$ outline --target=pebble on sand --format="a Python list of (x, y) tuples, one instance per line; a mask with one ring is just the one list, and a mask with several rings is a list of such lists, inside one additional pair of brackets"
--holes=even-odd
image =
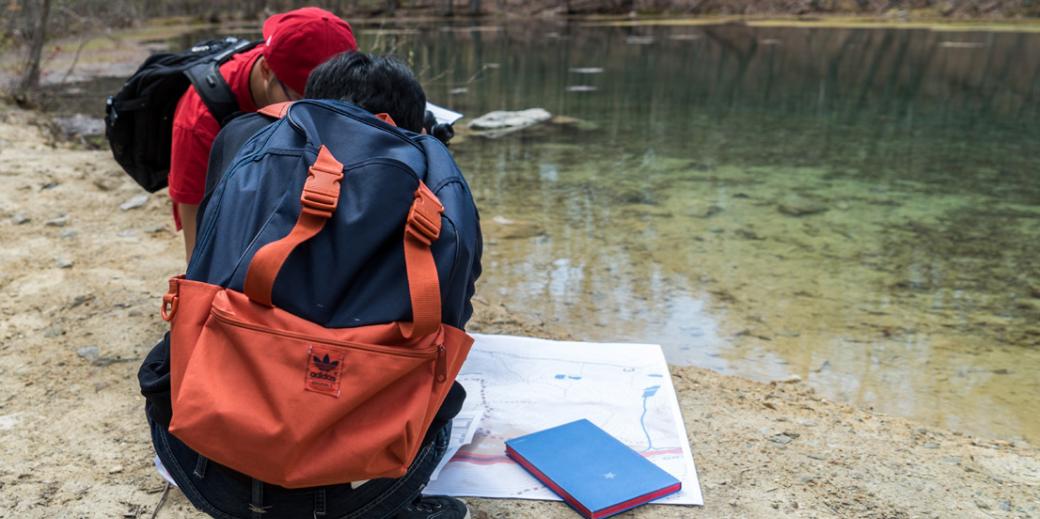
[(63, 227), (68, 224), (69, 220), (68, 215), (63, 215), (47, 221), (45, 223), (46, 226), (55, 227)]
[(128, 200), (119, 206), (121, 210), (125, 211), (133, 209), (140, 207), (144, 205), (148, 202), (149, 198), (148, 194), (142, 194), (134, 197)]
[(100, 358), (100, 349), (96, 346), (86, 346), (78, 349), (77, 351), (77, 355), (86, 360), (92, 363), (96, 361)]

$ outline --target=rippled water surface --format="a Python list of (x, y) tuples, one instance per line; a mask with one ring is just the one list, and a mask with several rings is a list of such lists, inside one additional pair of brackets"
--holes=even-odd
[(488, 244), (480, 292), (590, 339), (661, 342), (670, 360), (761, 379), (798, 375), (829, 397), (967, 431), (1005, 437), (1040, 438), (1040, 107), (1040, 51), (1040, 35), (881, 30), (753, 29), (739, 26), (648, 28), (566, 27), (552, 30), (502, 26), (398, 36), (418, 69), (424, 72), (430, 97), (472, 115), (492, 110), (539, 107), (589, 123), (576, 126), (553, 125), (494, 140), (471, 137), (456, 146), (459, 161), (479, 200)]
[(507, 24), (472, 27), (361, 27), (363, 46), (397, 50), (422, 74), (429, 98), (473, 116), (492, 110), (540, 107), (572, 119), (493, 139), (464, 135), (452, 146), (479, 202), (487, 246), (478, 294), (562, 327), (587, 340), (626, 340), (662, 343), (670, 360), (764, 380), (797, 374), (828, 397), (987, 436), (1040, 438), (1040, 134), (1040, 35), (1009, 33), (710, 27), (614, 27)]

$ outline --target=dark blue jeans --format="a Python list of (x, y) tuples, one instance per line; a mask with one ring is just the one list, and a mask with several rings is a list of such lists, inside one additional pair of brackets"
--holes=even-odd
[(428, 481), (432, 472), (446, 452), (451, 429), (450, 421), (438, 431), (430, 433), (406, 474), (401, 478), (372, 480), (355, 489), (348, 484), (300, 489), (289, 489), (261, 482), (203, 458), (167, 432), (164, 427), (149, 418), (154, 446), (160, 459), (189, 501), (203, 512), (220, 519), (256, 519), (309, 518), (378, 519), (391, 517), (404, 506), (418, 496)]

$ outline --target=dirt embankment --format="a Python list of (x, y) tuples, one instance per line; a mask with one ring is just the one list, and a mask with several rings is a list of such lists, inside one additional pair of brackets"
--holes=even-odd
[[(104, 152), (53, 147), (47, 134), (36, 126), (40, 116), (4, 108), (0, 117), (0, 328), (0, 518), (149, 517), (163, 486), (151, 463), (152, 454), (135, 375), (140, 359), (165, 328), (157, 313), (166, 278), (183, 268), (181, 242), (170, 224), (168, 200), (160, 193), (140, 205), (129, 202), (142, 193)], [(650, 506), (631, 512), (629, 517), (1040, 517), (1040, 453), (1027, 444), (989, 441), (919, 426), (907, 420), (880, 416), (821, 399), (800, 383), (760, 384), (695, 368), (672, 368), (707, 505), (702, 508)], [(515, 333), (566, 338), (566, 332), (535, 321), (489, 294), (479, 296), (472, 329), (487, 333)], [(562, 503), (472, 499), (473, 514), (479, 518), (575, 517)], [(158, 516), (166, 518), (200, 517), (176, 490)]]

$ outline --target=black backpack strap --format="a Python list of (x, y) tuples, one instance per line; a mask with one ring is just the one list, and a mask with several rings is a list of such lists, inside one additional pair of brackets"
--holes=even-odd
[(192, 66), (184, 71), (209, 111), (221, 126), (224, 126), (231, 115), (239, 111), (238, 103), (235, 95), (219, 71), (219, 67), (235, 54), (249, 50), (256, 46), (260, 42), (254, 41), (242, 40), (209, 60)]
[(209, 111), (222, 127), (224, 119), (239, 109), (237, 100), (229, 85), (220, 73), (218, 63), (214, 61), (209, 61), (194, 65), (183, 72), (189, 79)]

